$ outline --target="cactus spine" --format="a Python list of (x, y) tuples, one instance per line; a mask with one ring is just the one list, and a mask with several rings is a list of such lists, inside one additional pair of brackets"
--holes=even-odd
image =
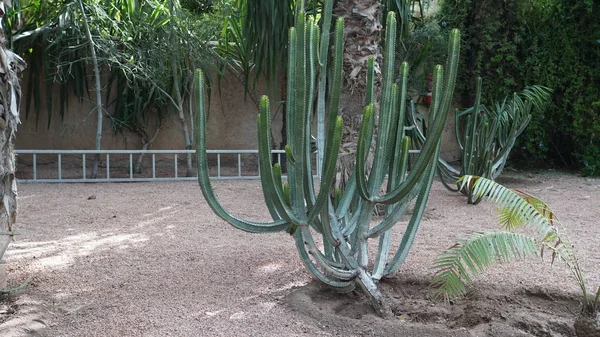
[[(268, 97), (262, 97), (257, 121), (259, 144), (259, 167), (265, 203), (273, 219), (271, 223), (257, 223), (234, 217), (224, 210), (214, 196), (208, 174), (205, 140), (204, 85), (202, 72), (197, 69), (195, 79), (195, 94), (197, 110), (197, 146), (198, 178), (204, 197), (216, 214), (239, 229), (251, 232), (287, 231), (294, 237), (299, 254), (307, 269), (319, 280), (343, 291), (350, 291), (358, 285), (370, 298), (376, 311), (383, 316), (390, 315), (390, 310), (377, 286), (378, 280), (397, 271), (405, 259), (412, 244), (427, 201), (439, 153), (441, 134), (447, 117), (455, 81), (459, 50), (459, 31), (452, 31), (446, 75), (441, 66), (436, 66), (430, 132), (419, 156), (411, 170), (407, 171), (410, 142), (403, 125), (406, 106), (408, 64), (404, 63), (400, 66), (400, 85), (395, 84), (396, 74), (394, 60), (396, 33), (396, 21), (393, 13), (388, 14), (382, 92), (379, 104), (378, 136), (374, 136), (376, 105), (372, 102), (374, 62), (369, 60), (366, 104), (358, 141), (355, 171), (344, 191), (333, 190), (334, 172), (340, 146), (343, 122), (338, 113), (342, 63), (343, 19), (338, 19), (335, 26), (332, 72), (327, 77), (329, 27), (320, 31), (313, 18), (307, 18), (301, 10), (297, 16), (296, 27), (291, 29), (289, 35), (287, 137), (287, 183), (282, 177), (281, 167), (277, 164), (271, 166), (270, 107)], [(391, 229), (405, 213), (412, 199), (416, 199), (415, 208), (397, 251), (391, 252)], [(316, 95), (316, 105), (319, 184), (318, 192), (314, 189), (310, 144), (312, 131), (313, 99)], [(379, 202), (387, 205), (387, 213), (372, 227), (374, 208)], [(368, 175), (365, 162), (373, 137), (375, 142), (374, 163)], [(369, 262), (369, 242), (378, 237), (377, 253), (374, 263)], [(331, 20), (332, 1), (328, 0), (325, 5), (324, 22)], [(315, 242), (314, 235), (322, 236), (322, 245)], [(325, 105), (325, 87), (330, 88)], [(385, 193), (379, 193), (385, 183)]]

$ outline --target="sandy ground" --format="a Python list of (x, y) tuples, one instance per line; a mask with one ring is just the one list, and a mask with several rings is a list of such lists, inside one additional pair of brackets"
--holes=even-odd
[[(396, 276), (381, 284), (394, 301), (395, 320), (383, 320), (375, 316), (360, 293), (340, 295), (313, 282), (299, 260), (292, 240), (288, 234), (250, 234), (235, 229), (214, 216), (204, 201), (195, 182), (167, 183), (87, 184), (21, 184), (19, 191), (19, 237), (10, 247), (5, 257), (9, 267), (9, 284), (16, 285), (31, 276), (32, 280), (26, 288), (0, 298), (0, 336), (570, 336), (579, 305), (578, 288), (563, 265), (551, 265), (549, 259), (534, 258), (500, 266), (477, 278), (466, 298), (448, 304), (433, 300), (427, 290), (432, 261), (441, 250), (450, 246), (456, 238), (478, 230), (495, 228), (495, 212), (490, 205), (467, 206), (465, 197), (447, 191), (436, 181), (418, 236), (408, 260)], [(502, 183), (530, 192), (546, 200), (567, 227), (578, 252), (590, 286), (600, 284), (600, 227), (598, 223), (600, 192), (600, 180), (547, 171), (543, 172), (508, 172)], [(237, 215), (256, 220), (268, 220), (258, 181), (218, 181), (214, 185), (223, 204)]]

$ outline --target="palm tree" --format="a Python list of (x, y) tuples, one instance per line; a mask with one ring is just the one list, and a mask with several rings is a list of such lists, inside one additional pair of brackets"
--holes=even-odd
[[(20, 87), (18, 74), (25, 68), (25, 61), (7, 48), (4, 32), (0, 28), (0, 151), (0, 190), (3, 196), (0, 202), (0, 261), (3, 256), (12, 235), (13, 226), (16, 221), (17, 209), (17, 187), (15, 177), (15, 159), (14, 146), (15, 134), (19, 120)], [(0, 21), (5, 13), (6, 4), (0, 0)]]
[[(333, 6), (334, 15), (345, 19), (345, 40), (343, 70), (344, 84), (341, 111), (345, 122), (341, 153), (338, 168), (337, 180), (343, 184), (349, 177), (349, 173), (352, 169), (349, 163), (353, 162), (360, 119), (364, 102), (367, 61), (372, 55), (375, 59), (375, 75), (379, 77), (379, 62), (382, 58), (380, 44), (382, 27), (381, 22), (382, 6), (379, 0), (341, 0), (337, 1), (305, 1), (308, 12), (318, 13), (325, 6)], [(234, 3), (243, 12), (241, 32), (235, 41), (227, 41), (227, 51), (229, 55), (235, 54), (239, 67), (243, 74), (247, 90), (253, 91), (250, 82), (255, 83), (259, 76), (263, 76), (271, 87), (285, 88), (285, 79), (281, 74), (285, 74), (285, 47), (287, 43), (287, 31), (293, 24), (294, 11), (304, 5), (304, 1), (288, 0), (238, 0)], [(322, 23), (322, 29), (330, 29), (331, 22)], [(285, 111), (285, 99), (283, 93), (280, 98)], [(287, 141), (282, 139), (281, 149)], [(407, 4), (409, 1), (404, 0), (400, 4)], [(281, 135), (285, 135), (284, 129)]]
[[(345, 41), (343, 57), (343, 86), (340, 103), (341, 115), (344, 120), (344, 126), (341, 152), (338, 160), (336, 180), (336, 187), (343, 188), (353, 170), (353, 165), (357, 146), (358, 132), (361, 121), (363, 108), (367, 102), (364, 103), (366, 78), (367, 61), (370, 57), (374, 58), (375, 79), (375, 87), (379, 88), (381, 79), (380, 63), (382, 59), (381, 48), (380, 44), (382, 27), (381, 23), (382, 7), (378, 0), (342, 0), (335, 3), (334, 14), (338, 17), (343, 17), (345, 25), (344, 31)], [(377, 101), (377, 91), (372, 101)]]
[[(287, 31), (293, 24), (293, 13), (301, 6), (306, 6), (307, 12), (317, 13), (325, 10), (325, 6), (333, 6), (333, 12), (335, 16), (344, 18), (345, 26), (344, 32), (343, 77), (343, 87), (341, 95), (341, 115), (344, 119), (342, 146), (336, 170), (336, 187), (343, 188), (352, 171), (360, 122), (364, 105), (367, 61), (372, 56), (375, 61), (375, 83), (377, 88), (380, 82), (381, 40), (383, 17), (390, 11), (394, 11), (400, 19), (399, 30), (402, 36), (406, 36), (415, 6), (421, 11), (429, 4), (429, 0), (339, 0), (335, 1), (293, 0), (234, 0), (234, 6), (243, 14), (239, 16), (242, 22), (228, 21), (224, 30), (228, 33), (228, 37), (224, 44), (227, 55), (236, 59), (237, 69), (243, 74), (246, 90), (253, 94), (252, 89), (259, 76), (264, 76), (270, 88), (282, 88), (279, 99), (282, 103), (283, 117), (282, 141), (280, 148), (286, 146), (285, 133), (285, 76), (285, 58), (287, 39)], [(331, 23), (321, 22), (321, 29), (330, 29)], [(317, 141), (317, 149), (324, 146)], [(377, 91), (375, 94), (372, 100), (376, 101)], [(231, 28), (237, 24), (237, 30)], [(317, 162), (323, 161), (319, 156)]]

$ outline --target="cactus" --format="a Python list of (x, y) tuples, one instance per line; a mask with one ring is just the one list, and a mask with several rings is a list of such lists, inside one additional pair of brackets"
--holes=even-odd
[[(359, 133), (355, 170), (344, 191), (333, 188), (334, 174), (341, 141), (343, 121), (338, 115), (342, 63), (343, 19), (338, 19), (335, 26), (332, 69), (327, 69), (325, 62), (330, 55), (328, 24), (321, 33), (314, 19), (299, 11), (295, 26), (289, 33), (287, 136), (289, 143), (286, 147), (287, 182), (283, 179), (280, 164), (271, 165), (270, 104), (266, 96), (262, 97), (257, 121), (259, 145), (259, 169), (265, 202), (273, 221), (266, 223), (259, 223), (237, 218), (226, 211), (215, 198), (208, 173), (205, 139), (205, 122), (204, 79), (200, 69), (195, 72), (195, 96), (197, 111), (197, 146), (198, 178), (203, 195), (215, 213), (235, 227), (253, 233), (286, 231), (293, 236), (301, 259), (306, 267), (318, 280), (342, 291), (351, 291), (358, 286), (367, 294), (378, 314), (388, 316), (391, 312), (376, 284), (380, 279), (395, 272), (405, 260), (414, 240), (428, 197), (440, 148), (440, 141), (453, 93), (459, 52), (459, 30), (452, 31), (446, 75), (442, 66), (435, 66), (433, 101), (429, 126), (431, 132), (411, 170), (407, 171), (410, 142), (403, 124), (406, 107), (408, 65), (404, 62), (399, 69), (400, 85), (395, 84), (396, 73), (394, 62), (396, 23), (394, 12), (388, 14), (382, 90), (379, 105), (373, 103), (373, 59), (368, 60), (367, 91), (363, 119)], [(391, 251), (392, 228), (406, 212), (409, 204), (416, 198), (415, 208), (397, 250)], [(310, 148), (313, 115), (317, 118), (318, 176), (318, 191), (314, 186)], [(373, 226), (374, 209), (377, 204), (387, 204), (385, 215)], [(373, 166), (368, 173), (364, 163), (372, 141), (375, 141)], [(377, 237), (375, 262), (370, 262), (369, 245)], [(331, 0), (328, 0), (323, 15), (324, 21), (331, 20)], [(378, 132), (374, 133), (377, 106), (379, 110)], [(327, 105), (325, 101), (325, 87), (329, 88)], [(323, 240), (314, 240), (318, 234)], [(317, 104), (313, 105), (315, 95)]]
[[(537, 85), (527, 87), (520, 93), (514, 93), (495, 105), (493, 110), (481, 103), (482, 79), (478, 77), (477, 82), (474, 106), (461, 111), (456, 110), (455, 119), (455, 133), (458, 144), (462, 152), (462, 165), (459, 171), (440, 158), (438, 162), (438, 173), (442, 182), (446, 188), (452, 191), (459, 191), (468, 197), (468, 203), (473, 204), (479, 203), (481, 199), (473, 196), (470, 189), (461, 188), (457, 182), (459, 178), (465, 175), (475, 175), (494, 180), (499, 176), (504, 168), (509, 154), (517, 138), (526, 128), (530, 120), (533, 109), (539, 109), (549, 100), (551, 92), (549, 88)], [(414, 126), (412, 135), (417, 145), (425, 140), (426, 128), (420, 128), (416, 115), (416, 109), (412, 108), (409, 119)], [(456, 188), (451, 185), (456, 184)]]

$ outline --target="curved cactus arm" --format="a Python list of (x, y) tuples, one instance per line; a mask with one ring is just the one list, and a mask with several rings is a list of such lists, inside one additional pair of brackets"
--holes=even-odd
[(464, 151), (463, 133), (461, 131), (460, 127), (463, 123), (461, 121), (461, 117), (463, 116), (463, 112), (460, 112), (459, 109), (455, 109), (454, 122), (454, 131), (456, 140), (460, 150)]
[(355, 165), (357, 184), (357, 189), (361, 197), (366, 200), (370, 200), (371, 196), (369, 192), (366, 177), (366, 173), (365, 164), (370, 144), (366, 142), (370, 137), (368, 135), (373, 133), (374, 123), (374, 104), (370, 104), (364, 109), (363, 118), (361, 125), (357, 144), (356, 157), (356, 165)]
[[(283, 219), (291, 223), (291, 221), (285, 214), (281, 209), (277, 209), (275, 205), (274, 200), (277, 196), (271, 187), (275, 186), (269, 186), (266, 179), (261, 179), (260, 181), (266, 206), (272, 218), (276, 220)], [(269, 174), (263, 160), (259, 159), (259, 163), (258, 167), (260, 176), (265, 177)], [(258, 121), (260, 131), (260, 120)], [(270, 162), (267, 164), (270, 165)], [(260, 119), (260, 115), (258, 118)]]
[(331, 216), (333, 213), (333, 206), (330, 199), (325, 206), (321, 211), (321, 222), (323, 230), (322, 232), (323, 236), (324, 244), (325, 247), (330, 247), (335, 248), (341, 244), (333, 235), (332, 232), (333, 231), (332, 226), (336, 226), (339, 232), (339, 223), (333, 218)]
[(295, 46), (296, 62), (288, 65), (294, 69), (295, 85), (292, 91), (288, 95), (288, 101), (290, 105), (294, 105), (294, 114), (291, 116), (293, 120), (293, 128), (292, 133), (288, 136), (291, 146), (296, 158), (296, 169), (292, 172), (287, 174), (294, 180), (290, 180), (290, 184), (292, 195), (292, 204), (301, 220), (305, 220), (306, 214), (305, 192), (304, 188), (306, 172), (305, 161), (305, 154), (307, 150), (305, 138), (306, 134), (306, 120), (308, 116), (306, 109), (307, 81), (306, 75), (307, 71), (306, 60), (306, 52), (307, 48), (306, 43), (306, 20), (304, 12), (300, 11), (297, 15), (295, 29), (296, 27)]
[(365, 98), (364, 105), (366, 106), (372, 103), (373, 103), (375, 85), (374, 87), (374, 62), (375, 60), (373, 56), (369, 56), (367, 64), (366, 87)]
[(378, 127), (373, 164), (368, 181), (369, 194), (373, 196), (378, 195), (386, 175), (390, 171), (390, 167), (394, 152), (394, 148), (396, 138), (398, 114), (396, 110), (399, 93), (398, 85), (392, 84), (390, 99), (388, 98), (389, 102), (385, 103), (381, 102), (384, 109), (380, 110)]
[(343, 269), (348, 267), (347, 266), (327, 259), (317, 247), (307, 226), (302, 226), (301, 232), (302, 230), (301, 236), (305, 244), (308, 248), (307, 252), (313, 257), (317, 265), (324, 271), (325, 275), (332, 277), (339, 280), (346, 281), (354, 279), (357, 274), (356, 270), (350, 269)]
[(347, 184), (343, 192), (338, 204), (336, 208), (335, 215), (338, 220), (348, 213), (350, 207), (355, 196), (356, 188), (356, 171), (357, 170), (353, 169)]
[[(320, 31), (319, 27), (315, 24), (313, 16), (308, 19), (308, 29), (306, 33), (307, 35), (308, 52), (307, 69), (306, 76), (308, 76), (307, 83), (307, 87), (306, 104), (308, 113), (306, 120), (309, 121), (308, 124), (310, 126), (311, 115), (313, 112), (314, 107), (315, 87), (318, 63), (318, 47)], [(307, 141), (311, 142), (310, 132)]]
[(311, 260), (305, 245), (303, 239), (302, 231), (296, 231), (294, 235), (297, 248), (302, 261), (310, 272), (314, 276), (320, 281), (332, 287), (346, 290), (350, 291), (355, 288), (355, 282), (351, 281), (342, 281), (334, 279), (329, 277), (319, 270), (317, 266)]
[(410, 151), (411, 144), (410, 137), (406, 136), (400, 138), (401, 134), (399, 134), (398, 140), (395, 151), (394, 157), (390, 169), (390, 173), (388, 179), (388, 191), (392, 189), (397, 186), (405, 180), (408, 167), (408, 162)]
[(441, 66), (436, 66), (434, 72), (434, 81), (432, 109), (432, 126), (431, 136), (425, 141), (420, 154), (414, 166), (406, 180), (396, 188), (380, 198), (375, 198), (374, 201), (388, 204), (394, 203), (403, 198), (421, 178), (429, 165), (432, 158), (437, 160), (439, 156), (434, 155), (438, 146), (437, 141), (441, 136), (447, 117), (452, 97), (456, 80), (460, 45), (460, 33), (456, 28), (451, 32), (447, 68), (447, 73), (444, 79), (444, 84), (443, 89), (440, 85), (443, 71)]
[[(460, 172), (455, 169), (449, 164), (441, 158), (438, 160), (438, 164), (436, 169), (440, 178), (441, 183), (449, 190), (455, 192), (459, 191), (456, 186), (456, 182), (460, 176), (459, 177)], [(451, 183), (447, 182), (450, 181)]]
[(472, 111), (468, 118), (468, 123), (464, 141), (465, 145), (465, 151), (463, 151), (463, 174), (466, 172), (473, 172), (473, 158), (476, 154), (476, 135), (478, 130), (480, 126), (479, 119), (480, 103), (482, 87), (482, 78), (478, 76), (476, 86), (476, 97), (474, 106)]
[[(370, 238), (374, 238), (380, 236), (384, 233), (391, 229), (400, 219), (404, 214), (408, 208), (409, 204), (408, 202), (394, 204), (396, 205), (388, 209), (388, 213), (382, 221), (378, 224), (370, 229), (367, 235)], [(419, 189), (416, 189), (409, 195), (413, 198), (418, 195)], [(419, 187), (418, 185), (415, 187)]]
[[(433, 178), (435, 175), (435, 165), (429, 168), (426, 174), (426, 181), (423, 181), (420, 193), (416, 201), (411, 218), (402, 239), (398, 249), (391, 260), (386, 266), (384, 272), (384, 276), (391, 274), (396, 272), (405, 260), (411, 248), (428, 200), (432, 184)], [(441, 145), (441, 139), (437, 145), (435, 156), (439, 156), (439, 153)]]
[(332, 208), (330, 208), (330, 215), (329, 217), (331, 221), (331, 233), (335, 241), (338, 243), (335, 247), (338, 254), (343, 263), (348, 266), (348, 269), (357, 269), (358, 265), (357, 261), (353, 257), (353, 255), (349, 247), (346, 239), (340, 228), (341, 227), (338, 221), (333, 217), (334, 213)]
[(413, 137), (416, 140), (419, 147), (422, 147), (422, 145), (425, 141), (426, 140), (425, 131), (421, 129), (422, 128), (418, 125), (420, 124), (417, 119), (417, 112), (414, 100), (411, 100), (410, 103), (411, 108), (410, 111), (411, 111), (409, 115), (409, 122), (411, 123), (410, 128), (412, 132)]
[(325, 164), (321, 185), (316, 201), (308, 216), (308, 220), (309, 222), (316, 217), (329, 199), (330, 191), (335, 174), (335, 168), (337, 161), (342, 136), (343, 122), (342, 118), (338, 117), (336, 121), (336, 125), (332, 142), (328, 144), (326, 156), (327, 160)]
[(367, 202), (361, 198), (357, 203), (356, 205), (356, 209), (352, 214), (348, 221), (345, 224), (345, 225), (342, 230), (344, 237), (346, 237), (350, 235), (355, 231), (361, 213), (362, 205), (363, 204)]
[[(433, 122), (432, 132), (425, 142), (420, 154), (414, 166), (410, 172), (406, 180), (384, 195), (380, 197), (371, 198), (374, 201), (387, 204), (397, 203), (405, 197), (421, 179), (433, 157), (437, 143), (435, 140), (439, 139), (445, 123), (445, 119), (448, 111), (439, 113), (432, 113), (437, 117), (431, 121)], [(442, 92), (441, 84), (442, 78), (442, 70), (441, 66), (436, 66), (434, 73), (434, 86), (432, 107), (430, 111), (440, 109)]]
[[(457, 193), (460, 190), (455, 186), (457, 180), (462, 176), (460, 171), (456, 169), (443, 159), (438, 157), (437, 169), (438, 175), (443, 185), (449, 190)], [(416, 119), (416, 110), (414, 101), (410, 100), (411, 108), (411, 112), (409, 115), (409, 120), (411, 124), (413, 138), (415, 139), (418, 147), (421, 148), (426, 138), (424, 133)], [(465, 111), (460, 112), (457, 108), (455, 111), (455, 135), (461, 151), (464, 150), (461, 139), (462, 139), (459, 127), (461, 123), (459, 119), (465, 115)]]
[(317, 100), (317, 168), (319, 179), (321, 176), (322, 168), (324, 160), (325, 138), (325, 104), (327, 85), (327, 70), (329, 46), (329, 35), (331, 23), (333, 4), (333, 0), (326, 0), (323, 7), (322, 17), (323, 19), (323, 29), (321, 33), (320, 41), (318, 63), (319, 61), (319, 72)]
[(333, 71), (332, 75), (331, 92), (329, 96), (329, 103), (327, 123), (327, 138), (325, 142), (325, 146), (332, 141), (334, 127), (335, 127), (337, 117), (339, 113), (339, 105), (342, 82), (343, 51), (344, 33), (344, 22), (343, 18), (337, 18), (335, 29), (334, 46)]
[(398, 88), (394, 81), (395, 42), (396, 36), (396, 21), (394, 11), (389, 11), (387, 17), (385, 36), (385, 42), (382, 73), (382, 88), (380, 100), (378, 126), (377, 136), (375, 142), (374, 160), (369, 177), (368, 187), (370, 195), (374, 196), (378, 193), (387, 170), (393, 152), (388, 150), (396, 134), (395, 129), (396, 125), (395, 120), (398, 116), (394, 108), (395, 104), (398, 99)]
[(304, 184), (307, 207), (310, 211), (316, 201), (316, 197), (314, 188), (313, 177), (311, 145), (312, 137), (312, 126), (311, 124), (314, 105), (316, 72), (317, 66), (319, 34), (319, 28), (314, 22), (314, 18), (311, 16), (308, 22), (309, 29), (307, 31), (308, 55), (308, 61), (307, 74), (308, 78), (307, 83), (307, 100), (306, 104), (308, 113), (306, 114), (305, 123), (305, 134), (304, 138), (305, 142), (305, 170), (304, 168), (305, 180), (310, 183)]
[(274, 172), (274, 168), (271, 164), (271, 147), (270, 104), (267, 96), (262, 96), (260, 103), (260, 112), (258, 116), (259, 150), (259, 167), (261, 171), (261, 182), (266, 203), (269, 209), (273, 208), (278, 213), (280, 217), (289, 222), (296, 224), (304, 223), (300, 217), (287, 205), (283, 191), (278, 188), (280, 185), (278, 176), (279, 172)]
[(197, 110), (196, 147), (197, 149), (196, 154), (199, 185), (204, 196), (211, 209), (220, 217), (234, 226), (242, 230), (255, 233), (268, 232), (275, 232), (285, 230), (289, 224), (286, 220), (279, 220), (269, 223), (253, 222), (241, 219), (230, 214), (222, 207), (216, 198), (210, 182), (208, 164), (206, 152), (206, 120), (204, 90), (204, 79), (202, 71), (198, 69), (195, 73), (195, 77), (194, 81), (196, 90), (194, 91)]
[(277, 220), (282, 219), (288, 222), (294, 222), (291, 217), (287, 216), (286, 210), (284, 210), (285, 204), (283, 196), (279, 200), (275, 189), (277, 184), (275, 179), (270, 179), (274, 174), (271, 165), (271, 150), (272, 146), (271, 142), (270, 115), (270, 103), (267, 96), (262, 96), (259, 108), (260, 112), (257, 118), (258, 141), (259, 157), (259, 173), (261, 177), (265, 177), (268, 179), (260, 179), (261, 185), (266, 206), (273, 219)]
[(389, 231), (387, 231), (382, 235), (381, 235), (379, 240), (378, 251), (373, 269), (372, 278), (377, 281), (381, 279), (383, 276), (387, 258), (390, 249), (391, 235)]
[(442, 98), (442, 105), (440, 110), (435, 113), (437, 118), (437, 112), (441, 112), (448, 113), (452, 102), (458, 67), (460, 50), (460, 31), (457, 29), (453, 29), (450, 34), (449, 41), (448, 55), (445, 67), (448, 76), (444, 77), (443, 87), (445, 92)]
[(408, 80), (408, 72), (409, 68), (407, 62), (403, 62), (400, 67), (400, 76), (401, 80), (400, 97), (398, 102), (399, 112), (396, 122), (395, 135), (395, 145), (388, 177), (388, 191), (400, 182), (404, 180), (408, 163), (408, 158), (410, 147), (410, 138), (405, 136), (404, 123), (406, 112), (406, 104)]
[[(352, 203), (355, 199), (358, 179), (357, 171), (360, 163), (357, 161), (353, 169), (346, 187), (342, 195), (338, 208), (336, 212), (336, 216), (338, 219), (342, 217), (342, 215), (347, 213)], [(361, 128), (366, 122), (370, 123), (364, 126), (369, 128), (365, 132), (364, 143), (366, 146), (365, 152), (369, 149), (373, 138), (374, 118), (370, 119), (363, 114)], [(366, 172), (364, 169), (364, 165), (367, 154), (362, 157), (363, 168), (363, 176), (366, 176)], [(364, 189), (366, 192), (366, 178), (363, 178)], [(359, 143), (364, 139), (359, 136)], [(373, 103), (369, 103), (366, 107), (370, 106)], [(364, 196), (359, 193), (360, 197), (364, 198)], [(370, 72), (374, 72), (372, 68)], [(357, 150), (357, 158), (359, 157)], [(372, 84), (373, 79), (371, 79)]]

